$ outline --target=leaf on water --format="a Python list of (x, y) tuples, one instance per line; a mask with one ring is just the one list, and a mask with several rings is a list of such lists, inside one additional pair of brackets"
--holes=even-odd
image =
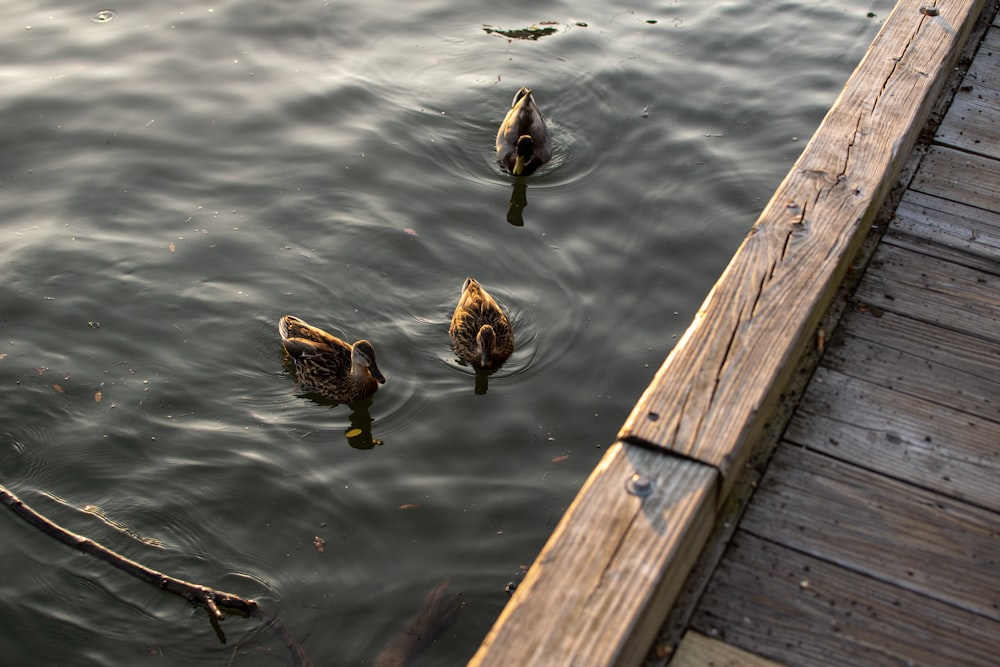
[(568, 454), (564, 454), (566, 455), (562, 455), (552, 458), (550, 462), (553, 463), (559, 463), (568, 459), (571, 456)]
[(102, 391), (97, 389), (94, 396), (95, 402), (101, 402), (103, 397), (102, 395)]
[(315, 536), (313, 542), (314, 546), (319, 553), (325, 553), (325, 540), (319, 536)]
[(412, 236), (418, 236), (418, 233), (412, 228), (404, 228), (404, 232)]
[(0, 354), (0, 362), (1, 362), (7, 358), (7, 353), (4, 353)]
[(402, 510), (420, 508), (419, 504), (408, 503), (400, 505), (398, 509)]
[(169, 245), (169, 252), (174, 253), (175, 251), (175, 245), (172, 241)]
[(55, 390), (60, 393), (65, 394), (65, 391), (61, 385), (57, 384), (53, 384), (52, 386), (54, 390)]

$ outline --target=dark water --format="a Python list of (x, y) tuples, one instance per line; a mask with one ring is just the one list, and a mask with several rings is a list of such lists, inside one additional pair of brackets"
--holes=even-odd
[[(0, 35), (0, 272), (0, 482), (67, 527), (166, 573), (254, 598), (278, 614), (318, 665), (367, 665), (444, 576), (466, 604), (455, 625), (421, 657), (419, 665), (458, 665), (472, 654), (506, 601), (505, 584), (519, 579), (855, 66), (892, 4), (885, 0), (782, 3), (638, 3), (254, 2), (137, 2), (118, 7), (8, 2)], [(255, 619), (227, 618), (223, 645), (202, 611), (76, 553), (7, 515), (0, 515), (0, 663), (17, 665), (276, 665), (288, 659), (283, 646)], [(345, 338), (370, 338), (388, 381), (367, 405), (353, 410), (300, 394), (281, 358), (276, 322), (290, 312)], [(448, 347), (447, 321), (467, 275), (477, 277), (512, 314), (517, 350), (482, 393)], [(555, 157), (518, 192), (494, 162), (491, 142), (515, 89), (530, 85), (554, 132)], [(542, 23), (553, 32), (534, 41), (485, 30), (518, 30)], [(527, 201), (518, 219), (508, 211), (514, 194)]]

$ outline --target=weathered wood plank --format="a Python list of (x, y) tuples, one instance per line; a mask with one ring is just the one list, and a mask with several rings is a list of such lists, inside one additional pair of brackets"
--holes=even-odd
[(1000, 580), (1000, 523), (996, 512), (984, 510), (798, 447), (781, 445), (740, 524), (741, 530), (857, 572), (1000, 622), (1000, 598), (997, 593)]
[[(708, 466), (623, 443), (616, 443), (602, 460), (571, 505), (469, 665), (482, 666), (518, 666), (570, 664), (580, 667), (637, 664), (648, 650), (658, 628), (713, 526), (718, 473)], [(653, 493), (642, 499), (626, 491), (626, 482), (637, 471), (653, 481)]]
[(910, 186), (914, 190), (939, 197), (961, 202), (993, 212), (1000, 212), (1000, 161), (942, 146), (932, 146), (924, 157)]
[(968, 83), (960, 89), (935, 137), (942, 144), (965, 151), (982, 154), (993, 159), (1000, 159), (1000, 120), (997, 115), (1000, 104), (1000, 92), (981, 85), (970, 87)]
[(751, 653), (799, 667), (828, 667), (832, 665), (961, 665), (965, 667), (994, 667), (996, 663), (996, 638), (1000, 633), (1000, 623), (836, 566), (817, 558), (738, 532), (706, 592), (692, 622), (693, 629), (709, 636), (716, 636)]
[(924, 401), (820, 367), (785, 432), (786, 440), (898, 479), (906, 479), (926, 488), (996, 511), (1000, 511), (1000, 424)]
[(720, 641), (689, 630), (684, 636), (670, 662), (671, 667), (782, 667), (779, 663), (766, 659)]
[(989, 377), (974, 374), (928, 359), (918, 351), (901, 350), (847, 334), (839, 328), (828, 345), (821, 363), (825, 367), (851, 377), (861, 379), (884, 388), (988, 420), (1000, 423), (1000, 374)]
[(1000, 29), (992, 28), (986, 32), (982, 46), (958, 90), (946, 115), (935, 136), (936, 141), (955, 147), (1000, 159)]
[(903, 196), (896, 210), (896, 214), (884, 237), (885, 242), (991, 273), (1000, 273), (1000, 215), (956, 202), (908, 190)]
[(938, 142), (1000, 159), (1000, 145), (997, 141), (1000, 136), (1000, 27), (987, 30), (981, 47), (953, 99), (951, 105), (934, 138)]
[(972, 336), (945, 329), (890, 312), (860, 306), (846, 311), (838, 327), (843, 335), (857, 337), (892, 349), (914, 354), (934, 364), (940, 364), (963, 372), (979, 379), (994, 380), (1000, 377), (1000, 330), (991, 338)]
[(992, 340), (1000, 326), (1000, 275), (986, 273), (882, 243), (876, 251), (867, 270), (856, 291), (855, 298), (863, 303), (947, 328)]
[(813, 340), (814, 332), (887, 191), (907, 156), (983, 4), (976, 0), (943, 4), (936, 18), (920, 14), (920, 2), (900, 0), (816, 134), (784, 180), (695, 317), (694, 322), (660, 368), (623, 427), (618, 437), (671, 450), (718, 468), (723, 476), (722, 495), (729, 491), (734, 474), (741, 469), (803, 351)]

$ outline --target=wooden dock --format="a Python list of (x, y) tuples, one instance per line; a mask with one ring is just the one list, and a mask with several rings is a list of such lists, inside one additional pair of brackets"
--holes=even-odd
[(1000, 24), (997, 0), (900, 0), (824, 121), (753, 227), (685, 333), (642, 396), (612, 446), (582, 488), (470, 664), (479, 666), (588, 665), (997, 665), (1000, 657)]

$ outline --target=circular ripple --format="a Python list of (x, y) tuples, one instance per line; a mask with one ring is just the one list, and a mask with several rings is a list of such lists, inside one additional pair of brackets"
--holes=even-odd
[(114, 21), (119, 16), (117, 11), (109, 9), (105, 9), (99, 11), (91, 17), (91, 20), (96, 23), (104, 23)]

